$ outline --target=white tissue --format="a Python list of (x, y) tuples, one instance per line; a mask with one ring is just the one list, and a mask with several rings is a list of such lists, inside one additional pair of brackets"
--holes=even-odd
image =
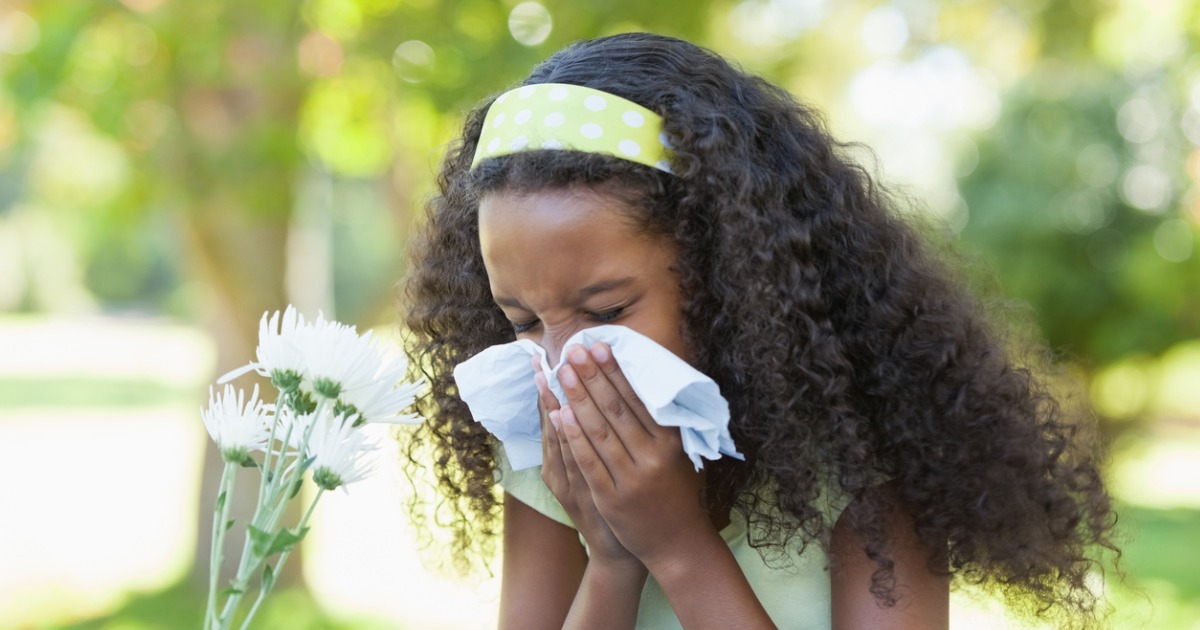
[[(563, 348), (576, 343), (588, 346), (601, 340), (609, 345), (617, 362), (634, 391), (658, 425), (680, 427), (683, 447), (698, 471), (703, 467), (702, 458), (713, 460), (725, 455), (741, 459), (728, 430), (729, 414), (728, 404), (715, 382), (654, 341), (624, 326), (606, 325), (583, 330), (571, 337)], [(500, 440), (513, 471), (542, 464), (541, 430), (537, 405), (537, 392), (529, 356), (539, 356), (551, 390), (563, 405), (566, 400), (556, 374), (566, 361), (562, 356), (552, 369), (543, 348), (527, 339), (487, 348), (455, 368), (454, 375), (460, 396), (470, 409), (473, 417)]]

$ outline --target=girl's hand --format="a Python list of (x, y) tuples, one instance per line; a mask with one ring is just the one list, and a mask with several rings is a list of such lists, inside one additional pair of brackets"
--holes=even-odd
[(591, 493), (575, 461), (565, 435), (560, 431), (562, 411), (556, 397), (550, 392), (538, 358), (534, 357), (535, 380), (539, 394), (539, 410), (541, 418), (543, 459), (542, 470), (543, 480), (570, 517), (588, 544), (591, 558), (604, 561), (610, 561), (616, 566), (626, 566), (644, 579), (645, 570), (637, 558), (622, 545), (596, 509)]
[(578, 344), (567, 348), (568, 363), (558, 373), (569, 403), (557, 415), (563, 440), (562, 457), (572, 457), (571, 469), (576, 467), (590, 491), (590, 499), (621, 545), (650, 568), (688, 556), (720, 540), (704, 503), (704, 478), (684, 453), (678, 428), (658, 426), (640, 401), (617, 364), (608, 345), (597, 342), (589, 350)]
[[(558, 371), (569, 404), (558, 411), (559, 432), (565, 441), (560, 453), (572, 457), (572, 465), (587, 485), (594, 507), (624, 550), (628, 550), (653, 575), (685, 628), (775, 628), (733, 555), (711, 520), (703, 498), (705, 480), (683, 451), (678, 428), (658, 426), (634, 392), (605, 344), (595, 343), (589, 351), (578, 345), (567, 348), (568, 363)], [(580, 594), (593, 585), (624, 584), (623, 580), (599, 574), (596, 580), (588, 580), (596, 565), (589, 563)], [(610, 611), (616, 608), (609, 602), (626, 600), (608, 597), (602, 606), (581, 606), (578, 595), (575, 604), (582, 612)], [(574, 606), (566, 624), (571, 625), (577, 610)]]

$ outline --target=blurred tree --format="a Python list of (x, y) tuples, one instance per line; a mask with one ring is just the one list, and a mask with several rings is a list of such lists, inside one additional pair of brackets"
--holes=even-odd
[(1150, 104), (1154, 88), (1139, 88), (1101, 67), (1044, 65), (1008, 97), (1006, 111), (996, 128), (979, 145), (979, 165), (961, 184), (971, 217), (961, 237), (993, 262), (1007, 293), (1034, 305), (1040, 327), (1052, 346), (1094, 368), (1135, 353), (1159, 354), (1180, 340), (1200, 335), (1200, 257), (1192, 255), (1192, 244), (1200, 235), (1191, 221), (1185, 220), (1182, 191), (1174, 190), (1171, 182), (1181, 180), (1185, 155), (1178, 137), (1164, 132), (1157, 140), (1156, 158), (1148, 159), (1126, 146), (1130, 142), (1119, 133), (1118, 121), (1134, 116), (1130, 111), (1146, 107), (1144, 117), (1125, 122), (1125, 134), (1149, 133), (1132, 129), (1137, 125), (1166, 126), (1166, 121), (1179, 116), (1166, 102)]
[[(1006, 95), (1003, 117), (978, 143), (978, 164), (959, 184), (971, 215), (962, 239), (992, 261), (1007, 294), (1032, 304), (1048, 343), (1091, 370), (1133, 354), (1160, 354), (1172, 345), (1200, 335), (1200, 200), (1197, 144), (1200, 140), (1200, 99), (1196, 99), (1195, 43), (1200, 36), (1200, 9), (1193, 3), (1168, 3), (1153, 8), (1125, 2), (1112, 7), (1098, 3), (1046, 3), (1037, 15), (1042, 44), (1034, 66)], [(1191, 19), (1173, 20), (1173, 11), (1192, 11)]]
[[(32, 182), (43, 190), (40, 207), (75, 225), (82, 250), (90, 253), (89, 270), (101, 297), (146, 300), (180, 274), (205, 287), (201, 317), (208, 320), (218, 342), (218, 370), (232, 369), (252, 358), (259, 316), (284, 304), (283, 282), (285, 245), (297, 169), (302, 160), (295, 133), (304, 84), (291, 55), (298, 18), (292, 2), (237, 2), (175, 3), (169, 10), (156, 10), (161, 1), (129, 0), (125, 6), (50, 0), (27, 8), (39, 22), (45, 41), (4, 71), (21, 119), (43, 119), (70, 111), (86, 116), (93, 129), (119, 150), (110, 157), (124, 165), (112, 176), (113, 192), (102, 199), (69, 194), (72, 182)], [(200, 514), (207, 514), (214, 502), (220, 455), (208, 449)], [(255, 501), (254, 486), (243, 483), (234, 506), (235, 513), (250, 514)], [(71, 159), (72, 146), (42, 147), (38, 160)], [(202, 525), (197, 552), (207, 558), (209, 533)], [(89, 164), (85, 172), (111, 168), (111, 164)], [(19, 186), (27, 171), (12, 173)]]
[[(528, 2), (520, 8), (485, 0), (401, 3), (397, 0), (219, 1), (200, 3), (138, 0), (104, 3), (42, 0), (8, 4), (0, 16), (29, 46), (0, 56), (0, 110), (12, 118), (13, 137), (0, 156), (8, 166), (0, 177), (0, 208), (23, 202), (52, 216), (80, 253), (85, 283), (103, 305), (171, 310), (207, 321), (218, 343), (218, 373), (252, 358), (258, 318), (331, 272), (337, 304), (354, 306), (352, 321), (391, 305), (387, 289), (399, 276), (398, 224), (430, 182), (437, 151), (464, 110), (487, 93), (513, 82), (546, 53), (570, 40), (639, 25), (700, 39), (707, 23), (706, 3), (692, 3), (686, 12), (673, 5), (630, 1), (569, 6), (571, 18), (555, 24), (545, 6)], [(343, 247), (342, 255), (306, 263), (315, 251), (296, 248), (296, 223)], [(204, 516), (214, 503), (219, 456), (208, 448), (199, 511)], [(243, 482), (233, 511), (248, 515), (255, 499), (252, 486)], [(197, 557), (207, 557), (210, 519), (201, 516)], [(363, 209), (382, 204), (395, 208), (397, 217)], [(337, 196), (355, 200), (348, 208), (334, 207)], [(77, 161), (72, 169), (56, 168), (59, 160)], [(201, 287), (201, 295), (187, 295), (180, 287)]]

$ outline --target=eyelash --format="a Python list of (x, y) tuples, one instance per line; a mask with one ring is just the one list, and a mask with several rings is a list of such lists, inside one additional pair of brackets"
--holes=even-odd
[[(614, 321), (622, 315), (625, 307), (620, 307), (599, 313), (589, 313), (589, 317), (598, 322), (603, 323)], [(537, 320), (521, 323), (515, 322), (511, 322), (513, 330), (517, 334), (521, 334), (529, 331), (537, 324)]]
[(588, 314), (592, 319), (599, 322), (604, 323), (612, 321), (620, 317), (624, 310), (624, 307), (619, 307), (600, 313), (594, 313)]

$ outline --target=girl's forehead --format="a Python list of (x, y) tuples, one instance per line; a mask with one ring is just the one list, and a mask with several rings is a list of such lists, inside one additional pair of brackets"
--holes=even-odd
[(524, 192), (503, 191), (486, 195), (479, 202), (478, 218), (481, 238), (485, 238), (490, 234), (514, 229), (518, 226), (523, 230), (544, 233), (550, 231), (595, 230), (602, 226), (606, 228), (617, 228), (630, 238), (642, 237), (638, 213), (619, 197), (584, 187), (573, 187)]
[(607, 269), (619, 263), (656, 258), (668, 245), (639, 228), (629, 215), (632, 211), (611, 197), (559, 190), (519, 195), (498, 195), (485, 198), (480, 204), (479, 237), (484, 262), (490, 276), (505, 276), (511, 273), (523, 278), (559, 276), (559, 272)]

